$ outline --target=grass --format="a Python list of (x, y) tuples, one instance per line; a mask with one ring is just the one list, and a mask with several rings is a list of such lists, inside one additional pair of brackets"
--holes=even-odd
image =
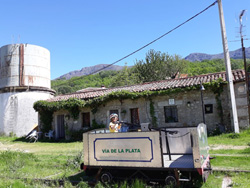
[(0, 173), (2, 177), (17, 178), (36, 178), (41, 179), (45, 178), (54, 179), (64, 179), (73, 174), (79, 172), (80, 163), (82, 162), (82, 148), (83, 150), (82, 142), (61, 142), (63, 143), (55, 142), (44, 142), (30, 143), (26, 140), (22, 138), (17, 139), (13, 137), (0, 137)]
[(208, 137), (208, 141), (209, 145), (219, 145), (217, 144), (224, 145), (242, 146), (250, 146), (250, 129), (242, 131), (239, 134), (235, 133), (223, 134), (216, 136), (212, 136)]
[[(82, 152), (83, 146), (82, 142), (51, 142), (50, 140), (34, 143), (29, 143), (24, 138), (4, 137), (0, 137), (0, 187), (35, 187), (40, 188), (55, 187), (59, 187), (58, 180), (62, 179), (66, 181), (64, 187), (73, 187), (69, 181), (74, 181), (81, 180), (84, 175), (84, 172), (78, 174), (80, 164), (82, 161)], [(216, 156), (216, 159), (211, 161), (213, 167), (236, 169), (250, 170), (250, 143), (250, 130), (242, 131), (240, 134), (234, 134), (232, 133), (209, 137), (208, 141), (210, 145), (244, 146), (245, 146), (245, 149), (230, 149), (209, 150), (212, 156), (216, 154), (233, 155), (231, 156)], [(204, 184), (198, 187), (206, 188), (211, 187), (221, 187), (222, 181), (225, 176), (230, 176), (233, 182), (232, 187), (250, 187), (248, 180), (250, 177), (250, 173), (234, 173), (226, 174), (217, 172), (209, 176), (208, 181)], [(131, 184), (125, 182), (115, 183), (106, 187), (120, 187), (124, 188), (133, 187), (133, 188), (146, 187), (146, 184), (141, 181), (137, 180)], [(45, 178), (55, 180), (54, 183), (46, 184), (41, 180)], [(89, 187), (86, 182), (82, 182), (76, 186), (79, 187)], [(99, 183), (94, 187), (99, 188), (105, 187)], [(37, 177), (37, 181), (32, 180)]]
[(74, 173), (78, 172), (81, 161), (81, 157), (79, 158), (80, 155), (76, 155), (75, 157), (61, 155), (57, 156), (51, 155), (53, 156), (47, 155), (35, 155), (31, 153), (26, 153), (18, 151), (10, 151), (6, 151), (0, 152), (0, 172), (1, 176), (12, 178), (35, 178), (42, 179), (46, 178), (53, 179), (63, 178), (69, 176)]
[(250, 157), (246, 157), (244, 156), (240, 157), (236, 156), (216, 156), (216, 159), (211, 160), (211, 163), (212, 167), (217, 167), (225, 169), (245, 170), (250, 170)]
[[(211, 156), (216, 156), (216, 158), (211, 161), (212, 167), (222, 168), (227, 169), (248, 170), (250, 170), (250, 129), (246, 130), (245, 130), (238, 134), (232, 133), (215, 136), (208, 137), (208, 142), (210, 146), (218, 145), (228, 149), (219, 149), (213, 150), (214, 147), (209, 151)], [(240, 149), (243, 147), (238, 147), (236, 146), (242, 146), (246, 148), (244, 149)], [(223, 156), (221, 155), (215, 155), (218, 154), (223, 154)], [(232, 146), (231, 148), (227, 146)]]
[(68, 155), (74, 155), (83, 149), (83, 145), (82, 142), (55, 142), (47, 140), (46, 142), (42, 142), (30, 143), (26, 140), (22, 138), (18, 139), (14, 137), (0, 137), (0, 142), (4, 145), (1, 147), (5, 147), (5, 149), (9, 149), (11, 150), (13, 149), (27, 152), (34, 153), (37, 155)]
[(212, 174), (211, 174), (208, 178), (207, 182), (203, 184), (201, 188), (221, 188), (223, 179), (225, 177), (230, 177), (232, 180), (231, 186), (230, 184), (229, 187), (240, 188), (249, 188), (250, 186), (250, 180), (249, 182), (250, 177), (250, 173), (220, 173), (216, 172)]
[(250, 156), (250, 147), (242, 150), (228, 149), (212, 150), (209, 151), (209, 152), (211, 155), (216, 154), (221, 154), (236, 155), (243, 155)]

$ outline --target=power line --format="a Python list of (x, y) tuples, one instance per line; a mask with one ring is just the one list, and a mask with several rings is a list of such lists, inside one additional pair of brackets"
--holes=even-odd
[[(180, 24), (164, 34), (150, 42), (138, 49), (129, 54), (118, 60), (104, 67), (89, 74), (85, 75), (86, 76), (92, 75), (101, 71), (121, 61), (138, 52), (150, 45), (154, 43), (159, 40), (165, 36), (169, 34), (183, 25), (187, 23), (204, 12), (206, 11), (217, 3), (217, 0), (216, 1), (201, 11), (190, 18), (184, 22)], [(64, 84), (60, 84), (53, 87), (57, 87)], [(83, 78), (81, 77), (77, 78), (79, 79), (75, 79), (77, 80)]]

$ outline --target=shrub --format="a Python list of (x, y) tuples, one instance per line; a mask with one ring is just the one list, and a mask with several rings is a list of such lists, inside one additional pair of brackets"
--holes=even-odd
[(230, 133), (229, 135), (228, 133), (228, 138), (235, 139), (240, 138), (240, 134), (236, 133)]

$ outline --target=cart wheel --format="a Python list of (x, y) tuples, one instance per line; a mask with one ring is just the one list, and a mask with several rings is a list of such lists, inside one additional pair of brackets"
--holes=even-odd
[(110, 174), (112, 173), (107, 172), (103, 172), (100, 177), (100, 181), (103, 183), (111, 183), (113, 178), (114, 177)]
[(165, 180), (165, 184), (168, 186), (172, 186), (172, 187), (176, 186), (177, 183), (175, 177), (171, 175), (170, 175), (166, 177)]

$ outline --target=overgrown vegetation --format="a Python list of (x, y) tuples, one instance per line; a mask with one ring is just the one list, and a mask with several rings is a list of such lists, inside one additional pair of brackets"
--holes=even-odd
[[(44, 113), (40, 113), (41, 117), (41, 122), (43, 126), (47, 127), (51, 126), (51, 122), (47, 122), (48, 118), (43, 116), (47, 116), (45, 112), (48, 112), (48, 117), (50, 117), (51, 113), (60, 110), (68, 110), (70, 114), (74, 119), (78, 117), (81, 108), (85, 107), (89, 107), (92, 109), (92, 113), (96, 113), (99, 106), (104, 104), (112, 100), (119, 100), (121, 101), (125, 99), (129, 99), (134, 100), (140, 98), (146, 98), (152, 101), (152, 97), (157, 96), (171, 95), (182, 92), (200, 89), (200, 85), (189, 86), (191, 87), (179, 88), (175, 88), (166, 90), (154, 91), (132, 92), (124, 90), (120, 91), (112, 92), (106, 95), (87, 100), (87, 101), (79, 99), (73, 98), (66, 100), (58, 101), (54, 102), (44, 101), (37, 101), (34, 105), (34, 109), (39, 112), (41, 111)], [(222, 91), (222, 88), (225, 83), (222, 79), (217, 79), (217, 80), (203, 84), (207, 90), (208, 89)], [(157, 122), (154, 112), (153, 104), (151, 101), (150, 106), (150, 113), (152, 118), (152, 122), (155, 126)], [(47, 121), (43, 121), (44, 118)]]
[(152, 99), (150, 99), (150, 114), (152, 121), (152, 123), (153, 127), (157, 127), (157, 119), (155, 115), (154, 105), (154, 101), (153, 103)]

